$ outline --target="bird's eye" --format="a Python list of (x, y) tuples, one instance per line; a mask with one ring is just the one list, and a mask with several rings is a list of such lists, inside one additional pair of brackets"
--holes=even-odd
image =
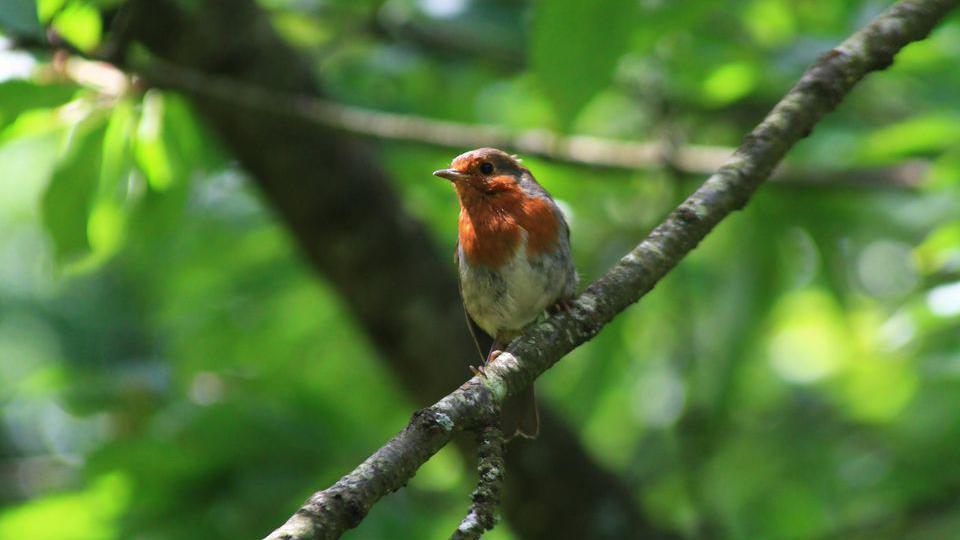
[(490, 174), (494, 171), (494, 167), (491, 163), (487, 162), (482, 162), (484, 163), (481, 163), (479, 168), (482, 173), (485, 174)]

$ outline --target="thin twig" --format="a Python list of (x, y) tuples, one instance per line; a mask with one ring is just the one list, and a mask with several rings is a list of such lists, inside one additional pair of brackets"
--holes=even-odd
[(810, 133), (819, 120), (834, 108), (867, 73), (889, 67), (895, 54), (908, 43), (923, 39), (960, 0), (902, 0), (817, 61), (753, 131), (747, 135), (735, 154), (642, 242), (574, 301), (571, 309), (533, 327), (485, 368), (485, 377), (474, 377), (432, 406), (417, 412), (407, 427), (354, 470), (328, 489), (316, 493), (284, 524), (267, 538), (295, 540), (337, 538), (346, 530), (359, 524), (373, 505), (385, 495), (401, 488), (424, 462), (450, 441), (455, 432), (474, 428), (509, 395), (516, 395), (573, 349), (595, 336), (608, 322), (647, 293), (726, 216), (743, 207), (791, 147)]
[[(668, 169), (685, 174), (709, 174), (723, 165), (736, 149), (732, 147), (689, 144), (676, 146), (663, 142), (618, 140), (584, 135), (563, 136), (545, 129), (515, 130), (496, 125), (469, 124), (355, 107), (306, 95), (288, 94), (174, 65), (155, 58), (135, 60), (133, 65), (152, 85), (235, 102), (247, 107), (314, 121), (326, 127), (355, 135), (462, 150), (488, 146), (509, 150), (527, 156), (591, 167), (633, 170), (657, 170)], [(885, 168), (817, 169), (781, 165), (772, 176), (778, 183), (805, 186), (908, 189), (917, 188), (930, 165), (925, 161), (916, 160)]]
[(484, 532), (492, 529), (497, 522), (496, 510), (499, 504), (505, 469), (503, 453), (504, 437), (499, 425), (491, 424), (481, 429), (478, 434), (478, 484), (471, 496), (472, 504), (467, 514), (451, 536), (451, 540), (473, 540), (481, 538)]
[[(354, 135), (461, 150), (487, 146), (505, 149), (528, 156), (589, 167), (631, 170), (668, 170), (687, 175), (708, 174), (718, 169), (734, 152), (736, 148), (718, 145), (676, 144), (658, 141), (633, 141), (583, 135), (562, 135), (543, 129), (516, 130), (497, 125), (469, 124), (351, 106), (303, 94), (292, 94), (175, 65), (158, 59), (141, 57), (129, 63), (154, 86), (235, 102), (244, 107), (310, 120), (326, 127)], [(783, 185), (856, 188), (913, 189), (919, 187), (930, 166), (929, 162), (917, 159), (886, 167), (848, 168), (821, 168), (781, 165), (772, 173), (772, 180)], [(37, 50), (51, 49), (69, 53), (75, 66), (88, 65), (88, 71), (97, 71), (110, 80), (126, 77), (123, 71), (100, 58), (88, 55), (65, 43), (51, 44), (24, 38), (13, 43), (15, 47)], [(95, 78), (77, 78), (78, 83), (94, 86), (103, 91), (102, 84)]]

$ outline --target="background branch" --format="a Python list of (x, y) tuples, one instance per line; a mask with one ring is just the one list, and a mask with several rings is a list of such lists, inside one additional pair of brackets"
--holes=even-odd
[[(496, 125), (469, 124), (352, 106), (303, 94), (285, 94), (272, 88), (250, 84), (241, 80), (212, 76), (202, 71), (166, 62), (159, 58), (135, 56), (126, 60), (128, 66), (143, 75), (155, 86), (235, 102), (239, 106), (313, 121), (322, 126), (350, 134), (384, 140), (415, 143), (458, 150), (488, 146), (506, 149), (525, 155), (590, 167), (635, 170), (668, 170), (687, 175), (709, 174), (719, 168), (734, 151), (733, 147), (712, 145), (676, 144), (666, 141), (631, 141), (584, 135), (563, 135), (544, 129), (516, 130)], [(779, 184), (805, 186), (862, 188), (911, 189), (918, 188), (930, 167), (930, 162), (916, 159), (886, 167), (818, 169), (802, 168), (783, 164), (773, 172), (771, 179)], [(48, 44), (38, 42), (35, 38), (17, 40), (16, 46), (29, 49), (62, 48), (74, 55), (87, 56), (67, 43)], [(115, 88), (126, 90), (101, 70), (97, 80), (77, 80), (82, 83), (101, 87), (105, 78)]]
[[(378, 139), (417, 143), (458, 150), (489, 146), (556, 161), (592, 167), (638, 170), (670, 169), (685, 174), (707, 174), (719, 168), (736, 149), (732, 147), (690, 144), (675, 146), (667, 142), (629, 141), (582, 135), (565, 136), (543, 129), (516, 131), (502, 126), (468, 124), (355, 107), (304, 95), (279, 95), (276, 91), (236, 81), (207, 75), (203, 72), (149, 59), (141, 59), (132, 66), (155, 85), (224, 100), (234, 100), (244, 106), (310, 120), (329, 128)], [(887, 167), (860, 169), (802, 169), (783, 165), (775, 171), (772, 178), (781, 184), (848, 187), (909, 189), (918, 187), (930, 164), (920, 159)]]
[(333, 486), (312, 496), (290, 520), (270, 535), (271, 539), (337, 538), (345, 529), (356, 525), (381, 497), (400, 488), (430, 456), (444, 446), (457, 431), (470, 428), (508, 395), (516, 394), (570, 351), (595, 336), (610, 320), (649, 291), (728, 214), (742, 208), (790, 148), (809, 133), (821, 118), (835, 107), (867, 73), (890, 66), (896, 53), (908, 43), (924, 38), (949, 11), (957, 6), (958, 0), (906, 0), (899, 2), (833, 50), (823, 55), (749, 135), (731, 158), (628, 255), (578, 297), (569, 313), (561, 313), (538, 325), (517, 340), (486, 369), (486, 377), (475, 377), (428, 409), (417, 412), (408, 426), (364, 463)]

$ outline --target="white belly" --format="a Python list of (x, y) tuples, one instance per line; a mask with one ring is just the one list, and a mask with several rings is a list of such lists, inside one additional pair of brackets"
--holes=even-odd
[(510, 260), (495, 271), (479, 266), (471, 266), (461, 251), (459, 268), (464, 305), (473, 320), (486, 332), (493, 337), (515, 334), (536, 320), (543, 311), (557, 300), (566, 287), (565, 268), (553, 255), (541, 255), (529, 260), (526, 254), (526, 244), (525, 239), (518, 247), (515, 254)]

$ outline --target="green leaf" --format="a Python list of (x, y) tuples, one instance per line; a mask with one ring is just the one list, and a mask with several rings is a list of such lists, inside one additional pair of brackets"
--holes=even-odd
[(204, 130), (203, 126), (187, 100), (175, 94), (167, 94), (165, 98), (164, 122), (166, 127), (163, 134), (173, 154), (177, 165), (176, 174), (185, 176), (196, 170), (208, 172), (219, 170), (226, 166), (227, 158), (215, 137)]
[(74, 129), (65, 152), (55, 169), (41, 203), (44, 225), (54, 243), (56, 259), (62, 264), (73, 261), (87, 253), (90, 247), (87, 231), (87, 223), (101, 173), (101, 159), (106, 123), (101, 116), (81, 121)]
[(748, 95), (757, 85), (761, 79), (759, 71), (753, 64), (746, 62), (735, 62), (721, 66), (711, 73), (703, 82), (702, 93), (703, 99), (706, 105), (714, 107), (721, 107), (732, 103)]
[(113, 200), (104, 199), (97, 201), (90, 212), (87, 224), (87, 235), (89, 243), (96, 257), (94, 263), (102, 261), (113, 254), (122, 246), (126, 236), (127, 214), (122, 206)]
[(137, 131), (137, 137), (135, 145), (135, 159), (140, 170), (144, 173), (151, 188), (156, 191), (165, 191), (172, 185), (174, 178), (169, 152), (164, 136), (164, 94), (151, 90), (144, 96), (141, 117)]
[(57, 107), (71, 100), (76, 94), (79, 88), (73, 85), (62, 84), (40, 85), (26, 80), (11, 80), (0, 83), (0, 129), (10, 124), (23, 112), (34, 109)]
[(938, 272), (949, 272), (950, 267), (960, 267), (960, 221), (953, 221), (940, 226), (932, 231), (928, 236), (916, 249), (914, 253), (914, 260), (922, 273), (928, 275)]
[(14, 36), (24, 36), (39, 37), (43, 35), (43, 31), (38, 18), (36, 4), (34, 0), (4, 0), (0, 5), (0, 29), (7, 31)]
[(133, 166), (133, 158), (132, 154), (133, 138), (137, 118), (132, 104), (125, 100), (118, 103), (113, 110), (103, 138), (103, 150), (97, 198), (90, 212), (87, 224), (87, 233), (89, 244), (96, 256), (94, 263), (104, 260), (116, 252), (122, 245), (126, 234), (127, 214), (126, 210), (127, 206), (123, 204), (126, 197), (126, 181), (129, 177)]
[(59, 117), (56, 109), (36, 109), (24, 111), (14, 121), (0, 131), (0, 147), (21, 138), (26, 138), (65, 129), (67, 125), (61, 117)]
[(960, 138), (960, 115), (948, 114), (931, 114), (915, 117), (879, 130), (865, 138), (860, 153), (860, 158), (870, 163), (889, 163), (905, 157), (934, 154), (953, 147)]
[(119, 537), (120, 517), (130, 504), (132, 487), (129, 479), (119, 473), (112, 473), (96, 479), (84, 490), (42, 496), (19, 505), (8, 507), (0, 516), (0, 538), (29, 538), (35, 540), (83, 540), (115, 538)]
[(188, 176), (197, 171), (211, 171), (221, 168), (225, 162), (224, 154), (210, 135), (204, 132), (186, 102), (174, 95), (151, 90), (144, 96), (141, 119), (138, 126), (134, 153), (137, 165), (147, 179), (152, 190), (160, 192), (168, 190), (173, 185), (184, 182)]
[(752, 35), (755, 41), (762, 45), (769, 46), (778, 46), (788, 43), (793, 39), (796, 32), (796, 22), (789, 3), (784, 0), (754, 0), (745, 11), (743, 18), (746, 27)]
[(118, 186), (128, 177), (133, 165), (132, 151), (134, 131), (137, 118), (132, 104), (125, 100), (119, 102), (113, 109), (104, 137), (99, 193), (102, 198), (115, 198), (118, 193)]
[(102, 30), (102, 24), (100, 12), (93, 6), (87, 3), (74, 1), (67, 5), (54, 19), (52, 25), (62, 37), (78, 48), (84, 51), (92, 51), (100, 42)]
[(47, 23), (63, 8), (66, 3), (66, 0), (37, 0), (37, 9), (40, 22)]
[(567, 128), (587, 102), (610, 83), (617, 61), (626, 49), (635, 12), (635, 2), (631, 0), (599, 0), (592, 2), (577, 0), (552, 0), (537, 3), (534, 18), (530, 55), (533, 72), (554, 109), (562, 127)]

